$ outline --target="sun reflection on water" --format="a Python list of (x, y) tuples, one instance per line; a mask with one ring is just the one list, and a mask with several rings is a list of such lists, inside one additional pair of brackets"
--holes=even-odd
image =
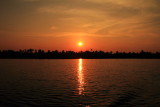
[(83, 95), (84, 91), (84, 83), (85, 85), (84, 80), (83, 71), (82, 60), (82, 59), (79, 59), (78, 68), (78, 84), (79, 82), (78, 87), (78, 92), (79, 90), (78, 94), (80, 95)]

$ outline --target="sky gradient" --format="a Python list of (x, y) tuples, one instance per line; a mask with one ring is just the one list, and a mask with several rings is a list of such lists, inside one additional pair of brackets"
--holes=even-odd
[[(160, 51), (160, 0), (0, 0), (0, 49), (13, 49), (17, 50), (20, 49), (32, 48), (36, 49), (53, 50), (71, 50), (76, 51), (83, 50), (87, 50), (94, 49), (92, 50), (115, 51), (138, 51), (142, 50), (151, 51)], [(79, 48), (77, 44), (79, 41), (83, 41), (83, 46)]]

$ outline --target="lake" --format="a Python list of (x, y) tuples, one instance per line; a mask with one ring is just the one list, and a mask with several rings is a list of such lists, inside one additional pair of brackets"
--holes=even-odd
[(55, 106), (84, 107), (148, 107), (160, 107), (160, 59), (0, 59), (0, 107), (51, 107)]

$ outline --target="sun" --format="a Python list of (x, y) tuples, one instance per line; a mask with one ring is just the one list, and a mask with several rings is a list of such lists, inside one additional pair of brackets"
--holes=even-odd
[(84, 44), (82, 42), (78, 42), (78, 46), (82, 47), (81, 46)]

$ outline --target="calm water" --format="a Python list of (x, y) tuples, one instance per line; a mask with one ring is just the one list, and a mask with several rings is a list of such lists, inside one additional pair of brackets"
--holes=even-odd
[(100, 107), (156, 107), (160, 107), (160, 59), (69, 59), (45, 60), (23, 59), (0, 59), (0, 107), (37, 107), (35, 106), (42, 107), (65, 106)]

